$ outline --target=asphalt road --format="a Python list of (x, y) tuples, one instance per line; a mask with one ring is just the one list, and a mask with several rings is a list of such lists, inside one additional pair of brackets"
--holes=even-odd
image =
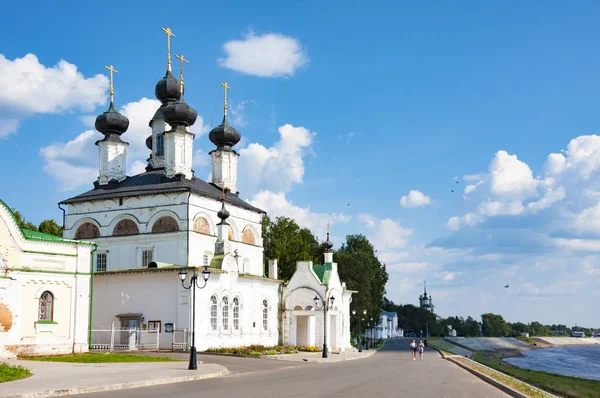
[[(397, 397), (404, 396), (416, 398), (427, 397), (461, 398), (470, 397), (508, 397), (508, 396), (450, 362), (442, 359), (436, 351), (426, 350), (423, 361), (412, 361), (409, 345), (410, 339), (388, 340), (382, 350), (370, 358), (336, 363), (299, 363), (276, 361), (266, 359), (222, 358), (212, 361), (229, 367), (223, 360), (233, 364), (233, 374), (221, 378), (105, 393), (86, 394), (85, 398), (133, 397), (162, 398), (166, 396), (181, 397), (208, 397), (241, 396), (245, 398), (263, 398), (270, 395), (283, 398), (318, 397)], [(206, 363), (210, 362), (213, 356), (203, 355), (198, 358)]]

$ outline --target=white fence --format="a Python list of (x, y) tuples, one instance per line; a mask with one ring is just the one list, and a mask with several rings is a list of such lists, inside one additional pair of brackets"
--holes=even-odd
[(160, 334), (158, 329), (115, 328), (113, 323), (110, 329), (92, 329), (90, 345), (90, 349), (94, 351), (132, 351), (137, 350), (148, 351), (153, 350), (158, 351)]
[(186, 351), (189, 347), (189, 333), (188, 329), (173, 329), (172, 342), (172, 351)]

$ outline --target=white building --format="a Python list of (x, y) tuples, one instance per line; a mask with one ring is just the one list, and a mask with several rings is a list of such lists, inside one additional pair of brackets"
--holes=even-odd
[[(155, 93), (162, 104), (149, 122), (151, 134), (146, 143), (151, 152), (145, 173), (127, 177), (125, 170), (128, 143), (121, 140), (128, 127), (128, 119), (114, 110), (112, 94), (110, 108), (96, 119), (96, 129), (105, 136), (97, 142), (100, 155), (99, 176), (92, 190), (60, 202), (67, 207), (64, 237), (93, 240), (98, 244), (95, 262), (92, 327), (106, 329), (114, 323), (119, 327), (160, 327), (160, 348), (171, 348), (171, 328), (192, 328), (192, 290), (196, 298), (195, 324), (197, 349), (254, 344), (275, 345), (278, 341), (277, 305), (279, 284), (276, 274), (264, 275), (261, 223), (264, 212), (239, 198), (237, 190), (237, 153), (232, 147), (241, 139), (240, 134), (227, 123), (226, 110), (222, 123), (210, 132), (209, 138), (217, 146), (210, 154), (212, 161), (212, 183), (195, 177), (192, 168), (193, 134), (188, 131), (198, 117), (195, 111), (183, 101), (183, 84), (172, 76), (169, 64), (166, 76), (157, 83)], [(200, 271), (207, 266), (211, 275), (204, 289), (184, 289), (178, 278), (179, 270)]]
[(91, 255), (94, 248), (94, 243), (70, 240), (22, 229), (18, 225), (13, 213), (5, 203), (0, 200), (0, 358), (9, 358), (17, 356), (80, 353), (88, 350), (90, 295)]
[(403, 337), (403, 329), (398, 327), (398, 318), (397, 313), (381, 310), (380, 315), (380, 321), (375, 327), (373, 332), (375, 340), (384, 339), (388, 339), (392, 338)]
[(329, 233), (323, 246), (325, 250), (324, 264), (317, 265), (306, 261), (297, 262), (297, 268), (289, 282), (283, 289), (283, 296), (281, 312), (281, 327), (284, 345), (309, 346), (322, 347), (324, 342), (324, 331), (326, 331), (326, 337), (325, 341), (328, 351), (342, 352), (352, 348), (350, 337), (350, 312), (351, 294), (357, 292), (346, 289), (346, 284), (340, 281), (337, 265), (333, 260), (332, 244), (329, 240)]

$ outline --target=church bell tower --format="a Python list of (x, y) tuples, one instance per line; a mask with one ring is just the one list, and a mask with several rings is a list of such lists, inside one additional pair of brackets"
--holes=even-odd
[(227, 90), (230, 88), (225, 81), (221, 83), (224, 89), (224, 117), (222, 123), (213, 129), (209, 134), (210, 141), (214, 143), (217, 148), (210, 152), (212, 163), (212, 183), (218, 186), (223, 187), (233, 193), (237, 193), (237, 163), (239, 155), (232, 147), (240, 141), (241, 137), (238, 131), (229, 125), (227, 121)]
[(126, 160), (128, 143), (121, 140), (121, 135), (128, 129), (129, 121), (126, 117), (115, 110), (114, 101), (113, 73), (119, 73), (112, 65), (104, 67), (110, 71), (110, 104), (108, 110), (96, 118), (95, 125), (96, 130), (103, 134), (104, 138), (95, 143), (99, 148), (99, 170), (98, 185), (107, 185), (110, 181), (121, 182), (126, 178)]

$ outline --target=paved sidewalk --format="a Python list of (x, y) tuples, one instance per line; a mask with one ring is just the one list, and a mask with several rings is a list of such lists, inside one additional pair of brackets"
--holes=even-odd
[(322, 352), (299, 352), (295, 354), (269, 355), (263, 356), (262, 358), (266, 359), (286, 361), (319, 363), (326, 362), (336, 362), (353, 360), (367, 358), (375, 354), (378, 350), (372, 349), (360, 351), (346, 351), (342, 353), (328, 353), (328, 358), (322, 358)]
[(227, 369), (220, 365), (199, 363), (196, 371), (187, 370), (188, 362), (120, 363), (90, 364), (9, 360), (10, 365), (21, 365), (30, 369), (33, 375), (25, 379), (0, 384), (0, 398), (11, 398), (15, 397), (24, 398), (61, 396), (85, 393), (117, 390), (204, 379), (222, 376), (228, 373)]

